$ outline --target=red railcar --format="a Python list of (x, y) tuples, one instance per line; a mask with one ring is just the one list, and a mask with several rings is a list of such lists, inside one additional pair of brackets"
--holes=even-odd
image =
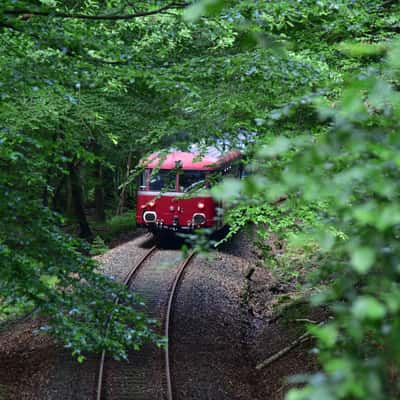
[(223, 224), (221, 205), (215, 201), (207, 191), (216, 177), (224, 175), (239, 177), (241, 173), (239, 162), (241, 155), (240, 151), (233, 151), (223, 154), (213, 148), (209, 148), (205, 154), (201, 155), (196, 151), (183, 152), (179, 151), (173, 151), (167, 154), (155, 153), (143, 161), (145, 168), (141, 176), (137, 198), (137, 210), (136, 217), (138, 226), (145, 226), (153, 232), (158, 232), (166, 230), (175, 231), (190, 231), (197, 228), (221, 228)]

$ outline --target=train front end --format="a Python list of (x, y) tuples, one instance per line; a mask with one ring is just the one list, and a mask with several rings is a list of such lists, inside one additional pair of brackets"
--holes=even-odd
[(159, 196), (143, 191), (139, 192), (137, 206), (137, 224), (147, 227), (151, 231), (167, 230), (174, 231), (190, 231), (197, 228), (215, 226), (216, 212), (216, 208), (214, 200), (210, 197), (183, 198), (178, 194), (163, 194)]
[(194, 153), (174, 152), (167, 155), (164, 161), (160, 162), (157, 154), (149, 157), (147, 163), (140, 180), (137, 201), (137, 211), (136, 216), (138, 225), (146, 227), (153, 232), (162, 231), (189, 232), (198, 228), (211, 228), (219, 225), (219, 209), (217, 204), (206, 191), (208, 184), (208, 175), (214, 170), (209, 164), (215, 160), (205, 159), (196, 163)]

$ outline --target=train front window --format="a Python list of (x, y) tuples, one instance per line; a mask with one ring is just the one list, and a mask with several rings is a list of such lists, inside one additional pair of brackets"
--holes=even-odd
[(187, 192), (205, 187), (206, 179), (206, 173), (203, 171), (191, 171), (185, 170), (180, 173), (179, 178), (179, 187), (181, 192)]
[(150, 173), (149, 180), (149, 190), (152, 191), (176, 191), (176, 173), (172, 170), (160, 170), (155, 174)]

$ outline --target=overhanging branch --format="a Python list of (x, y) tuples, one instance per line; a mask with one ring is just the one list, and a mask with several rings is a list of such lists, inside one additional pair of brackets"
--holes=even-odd
[(17, 29), (16, 27), (10, 24), (0, 21), (0, 29), (4, 28), (14, 30), (16, 31)]
[(161, 14), (165, 11), (173, 9), (181, 9), (187, 7), (190, 3), (183, 3), (171, 2), (160, 8), (148, 11), (143, 11), (125, 15), (93, 15), (79, 14), (59, 12), (47, 11), (36, 11), (25, 9), (16, 9), (4, 10), (3, 13), (8, 15), (21, 16), (25, 19), (35, 16), (44, 16), (58, 18), (83, 19), (88, 20), (130, 20), (136, 18), (149, 16), (157, 14)]

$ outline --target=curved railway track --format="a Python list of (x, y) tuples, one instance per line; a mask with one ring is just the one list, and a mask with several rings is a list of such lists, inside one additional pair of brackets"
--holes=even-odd
[[(115, 371), (115, 361), (107, 359), (105, 351), (101, 355), (97, 383), (96, 400), (124, 399), (155, 400), (162, 399), (174, 400), (174, 395), (171, 369), (170, 352), (171, 342), (164, 349), (164, 357), (160, 356), (160, 350), (151, 345), (146, 349), (130, 353), (129, 357), (130, 361)], [(163, 254), (169, 251), (157, 252), (158, 248), (154, 246), (137, 262), (124, 279), (123, 283), (142, 297), (147, 306), (147, 310), (151, 317), (163, 322), (163, 330), (157, 333), (163, 334), (168, 340), (172, 327), (172, 318), (177, 290), (185, 270), (196, 253), (192, 252), (182, 261), (162, 264)], [(109, 385), (106, 372), (108, 363), (110, 364), (111, 378), (113, 382)], [(179, 255), (175, 258), (180, 260), (180, 253), (174, 253)], [(161, 257), (157, 263), (157, 256)]]

